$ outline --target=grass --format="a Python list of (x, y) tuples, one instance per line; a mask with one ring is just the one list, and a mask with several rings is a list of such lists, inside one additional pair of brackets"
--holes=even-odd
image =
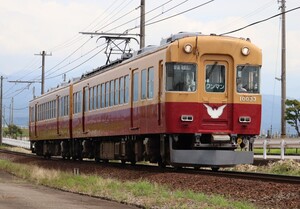
[(265, 166), (242, 165), (239, 165), (232, 168), (228, 168), (225, 170), (235, 170), (239, 171), (256, 172), (267, 173), (274, 174), (289, 175), (300, 176), (300, 162), (295, 160), (289, 159), (285, 160), (282, 160), (271, 163)]
[[(300, 155), (300, 149), (294, 148), (286, 148), (285, 151), (285, 155)], [(267, 149), (267, 154), (280, 155), (281, 153), (281, 149), (277, 148), (273, 148), (271, 149)], [(254, 154), (258, 154), (262, 155), (263, 153), (263, 148), (255, 148), (254, 150)]]
[(136, 181), (128, 181), (122, 182), (115, 179), (108, 179), (93, 175), (74, 175), (70, 172), (63, 172), (55, 170), (44, 169), (33, 165), (28, 165), (13, 163), (6, 160), (0, 160), (0, 169), (5, 170), (15, 175), (35, 183), (57, 188), (68, 191), (77, 192), (84, 194), (101, 197), (119, 202), (125, 202), (129, 204), (139, 205), (148, 208), (210, 208), (214, 209), (225, 208), (241, 208), (246, 209), (255, 208), (255, 206), (247, 202), (229, 200), (219, 195), (208, 195), (187, 190), (173, 190), (168, 187), (142, 180)]

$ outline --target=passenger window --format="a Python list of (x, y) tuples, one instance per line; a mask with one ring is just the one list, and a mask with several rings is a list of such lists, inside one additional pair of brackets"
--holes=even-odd
[(138, 78), (139, 74), (140, 73), (136, 72), (133, 74), (133, 101), (138, 101), (138, 90), (139, 92), (138, 85), (138, 80), (139, 82)]
[(126, 75), (125, 78), (125, 101), (123, 102), (128, 103), (129, 97), (129, 75)]
[(101, 84), (101, 108), (104, 108), (105, 106), (105, 84), (103, 84), (105, 83)]
[(120, 80), (120, 104), (123, 104), (124, 102), (124, 90), (125, 92), (124, 85), (124, 77), (121, 77)]
[(225, 74), (225, 66), (223, 65), (219, 65), (216, 63), (212, 65), (206, 65), (206, 75), (205, 86), (206, 92), (225, 92), (225, 79), (226, 81)]
[(106, 82), (106, 94), (105, 103), (105, 107), (109, 107), (109, 82)]
[(118, 105), (119, 103), (119, 79), (116, 79), (115, 82), (115, 105)]
[(148, 98), (153, 98), (154, 92), (154, 68), (152, 67), (148, 69), (148, 83), (147, 81), (148, 85)]
[(147, 73), (146, 69), (145, 69), (141, 71), (141, 99), (146, 99), (146, 95), (147, 91), (146, 86), (147, 88)]
[(114, 106), (115, 105), (114, 102), (114, 92), (115, 94), (114, 86), (114, 80), (110, 81), (110, 106)]

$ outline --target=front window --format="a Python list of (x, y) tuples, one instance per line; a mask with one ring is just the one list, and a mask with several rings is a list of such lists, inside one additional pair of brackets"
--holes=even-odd
[(226, 81), (225, 74), (225, 66), (223, 65), (219, 65), (217, 63), (210, 65), (206, 65), (206, 77), (205, 84), (206, 92), (225, 92), (225, 79)]
[(196, 65), (194, 64), (173, 63), (167, 63), (166, 66), (166, 76), (167, 74), (166, 81), (166, 87), (167, 91), (195, 91), (196, 89)]
[(260, 67), (258, 66), (243, 65), (239, 65), (237, 68), (237, 77), (236, 82), (237, 92), (242, 93), (259, 93), (260, 91), (260, 83), (259, 85), (260, 78), (259, 73), (260, 75)]

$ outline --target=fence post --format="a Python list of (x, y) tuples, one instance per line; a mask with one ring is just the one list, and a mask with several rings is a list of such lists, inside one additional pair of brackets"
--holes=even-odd
[(280, 142), (281, 156), (281, 160), (284, 160), (285, 150), (285, 144), (286, 144), (284, 140), (282, 138), (281, 144)]
[(263, 143), (263, 159), (267, 159), (267, 140), (264, 140)]

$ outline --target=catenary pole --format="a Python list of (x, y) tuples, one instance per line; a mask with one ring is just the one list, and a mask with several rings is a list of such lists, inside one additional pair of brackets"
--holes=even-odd
[(281, 0), (281, 4), (282, 20), (282, 42), (281, 65), (281, 137), (284, 138), (286, 137), (286, 125), (285, 114), (286, 108), (285, 104), (286, 98), (286, 31), (285, 24), (286, 20), (285, 19), (285, 0)]
[(53, 55), (51, 54), (52, 53), (48, 54), (44, 51), (43, 51), (39, 54), (34, 54), (37, 55), (42, 56), (42, 67), (41, 82), (41, 94), (44, 94), (45, 82), (45, 56), (49, 56)]
[(145, 47), (145, 0), (141, 0), (140, 11), (141, 12), (140, 17), (140, 49)]
[(1, 76), (0, 79), (1, 84), (0, 85), (1, 88), (0, 93), (0, 145), (2, 145), (3, 135), (3, 133), (2, 126), (3, 128), (2, 123), (2, 108), (3, 92), (3, 76)]

